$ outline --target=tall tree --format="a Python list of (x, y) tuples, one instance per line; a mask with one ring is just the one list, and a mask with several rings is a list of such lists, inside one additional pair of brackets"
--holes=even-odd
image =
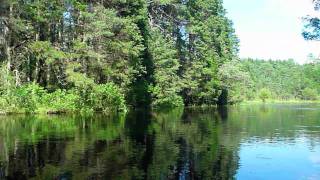
[[(6, 60), (10, 59), (10, 45), (9, 26), (9, 22), (11, 7), (10, 3), (6, 0), (2, 0), (0, 4), (0, 59), (2, 63), (5, 59)], [(11, 65), (9, 64), (8, 64), (9, 66)]]
[(219, 88), (220, 90), (217, 74), (218, 68), (224, 63), (232, 60), (236, 56), (237, 50), (237, 40), (234, 34), (231, 21), (226, 18), (224, 9), (221, 0), (203, 0), (197, 1), (191, 0), (187, 2), (187, 22), (186, 29), (187, 33), (186, 36), (188, 51), (188, 60), (184, 65), (186, 70), (184, 74), (186, 85), (184, 91), (184, 95), (186, 104), (215, 104), (219, 95)]
[(149, 43), (149, 50), (152, 57), (152, 61), (154, 62), (154, 83), (151, 87), (151, 92), (153, 96), (153, 105), (156, 106), (175, 107), (183, 105), (183, 100), (178, 94), (181, 90), (181, 80), (177, 73), (179, 69), (180, 65), (177, 56), (177, 51), (174, 47), (174, 43), (170, 37), (165, 38), (158, 30), (153, 30)]

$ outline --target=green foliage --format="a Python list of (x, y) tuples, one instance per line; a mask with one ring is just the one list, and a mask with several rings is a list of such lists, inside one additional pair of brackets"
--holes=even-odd
[(117, 16), (117, 10), (106, 8), (98, 4), (93, 7), (93, 12), (83, 12), (81, 17), (79, 17), (84, 25), (82, 29), (84, 36), (77, 40), (74, 47), (74, 54), (78, 62), (81, 62), (81, 69), (89, 75), (94, 78), (96, 82), (103, 83), (109, 82), (111, 81), (123, 88), (127, 88), (131, 84), (135, 77), (135, 75), (143, 69), (140, 64), (139, 59), (140, 53), (145, 48), (141, 45), (142, 37), (137, 26), (132, 19)]
[(43, 100), (45, 111), (47, 111), (50, 113), (57, 113), (71, 111), (75, 111), (77, 110), (77, 106), (76, 102), (78, 101), (80, 97), (72, 91), (60, 90), (61, 89), (57, 90), (52, 93), (47, 93), (43, 98)]
[(271, 97), (271, 93), (269, 89), (264, 88), (260, 90), (259, 93), (259, 97), (263, 102), (267, 102), (265, 101)]
[(5, 65), (1, 65), (3, 66), (0, 66), (0, 75), (1, 73), (0, 80), (0, 95), (6, 93), (7, 93), (11, 90), (15, 88), (14, 79), (12, 78), (14, 78), (11, 74), (11, 73)]
[[(134, 106), (171, 107), (190, 105), (216, 104), (221, 91), (225, 86), (218, 75), (219, 67), (237, 56), (237, 41), (231, 21), (225, 16), (225, 11), (221, 0), (184, 1), (168, 0), (157, 0), (153, 1), (137, 0), (124, 0), (90, 1), (75, 0), (69, 1), (54, 0), (50, 1), (7, 1), (0, 7), (4, 10), (0, 13), (6, 18), (0, 18), (0, 28), (6, 31), (0, 35), (1, 63), (6, 64), (6, 72), (0, 78), (0, 101), (3, 107), (11, 107), (17, 111), (35, 112), (48, 110), (65, 112), (83, 109), (91, 111), (108, 111), (112, 109), (124, 110), (127, 103)], [(36, 94), (37, 88), (43, 90), (43, 95)], [(7, 101), (8, 97), (12, 97), (12, 102)], [(32, 96), (27, 97), (30, 92)], [(239, 100), (230, 100), (234, 102)]]
[(171, 94), (165, 95), (160, 93), (162, 93), (161, 90), (158, 89), (158, 92), (154, 87), (152, 90), (153, 94), (159, 94), (155, 100), (153, 102), (153, 106), (156, 107), (162, 107), (166, 108), (175, 107), (179, 107), (183, 106), (183, 101), (182, 97), (176, 94)]
[(112, 83), (108, 83), (106, 84), (86, 86), (75, 87), (75, 88), (69, 91), (71, 94), (70, 98), (75, 101), (75, 102), (71, 104), (76, 106), (72, 106), (70, 107), (74, 107), (79, 110), (84, 111), (101, 111), (105, 112), (114, 111), (126, 111), (126, 104), (125, 100), (124, 95), (119, 87)]
[(50, 64), (54, 63), (55, 60), (66, 58), (66, 54), (62, 51), (60, 51), (56, 49), (52, 46), (50, 42), (46, 41), (38, 41), (31, 43), (29, 46), (29, 50), (31, 54), (35, 56), (38, 61), (41, 60), (45, 60), (46, 62), (46, 63)]
[(49, 93), (42, 87), (34, 83), (28, 84), (18, 87), (6, 94), (1, 94), (0, 99), (0, 111), (8, 112), (33, 113), (37, 112), (56, 113), (60, 113), (80, 111), (102, 111), (106, 112), (113, 111), (126, 111), (126, 104), (124, 96), (121, 90), (115, 84), (111, 83), (105, 84), (86, 87), (79, 87), (72, 89), (68, 91), (64, 90), (57, 90), (51, 93)]
[(309, 88), (304, 88), (306, 89), (302, 90), (302, 99), (307, 100), (317, 100), (318, 98), (318, 94), (317, 90)]
[[(125, 110), (125, 103), (134, 106), (173, 107), (187, 105), (196, 105), (233, 104), (248, 99), (259, 98), (259, 91), (264, 88), (270, 89), (274, 98), (283, 100), (294, 99), (315, 99), (305, 97), (304, 93), (311, 94), (308, 88), (320, 92), (320, 63), (315, 60), (308, 64), (298, 65), (293, 60), (285, 61), (258, 61), (251, 59), (237, 61), (238, 40), (235, 35), (232, 23), (227, 17), (222, 0), (193, 0), (187, 1), (165, 0), (124, 0), (90, 1), (74, 0), (66, 2), (60, 0), (44, 1), (14, 1), (2, 2), (1, 9), (0, 28), (5, 32), (0, 35), (0, 56), (2, 65), (0, 71), (0, 103), (2, 111), (34, 112), (47, 110), (64, 112), (82, 109), (90, 111), (108, 111), (112, 109)], [(315, 31), (303, 33), (307, 39), (317, 39), (319, 19), (310, 17), (307, 28)], [(44, 91), (41, 95), (36, 92)]]
[(183, 106), (183, 99), (178, 94), (181, 90), (181, 81), (177, 73), (180, 66), (179, 62), (177, 58), (177, 52), (174, 48), (174, 44), (172, 40), (161, 35), (159, 31), (155, 30), (153, 31), (149, 43), (149, 50), (153, 60), (154, 64), (154, 81), (155, 81), (154, 85), (149, 88), (153, 97), (153, 101), (152, 103), (154, 107), (174, 107)]
[(78, 63), (70, 63), (67, 65), (66, 72), (67, 78), (66, 78), (68, 82), (73, 84), (76, 87), (82, 87), (93, 86), (94, 84), (94, 80), (86, 75), (86, 74), (79, 72), (81, 68), (81, 65)]
[(217, 101), (220, 94), (221, 84), (217, 76), (218, 70), (220, 66), (236, 57), (237, 49), (237, 39), (234, 33), (231, 22), (226, 18), (224, 9), (222, 5), (222, 1), (210, 0), (203, 0), (199, 1), (187, 1), (186, 6), (186, 18), (188, 22), (185, 28), (187, 32), (182, 36), (188, 36), (183, 45), (185, 49), (187, 56), (183, 62), (184, 73), (183, 74), (185, 84), (184, 91), (184, 97), (186, 104), (215, 104)]
[(104, 84), (95, 86), (93, 89), (93, 93), (90, 94), (90, 98), (92, 101), (92, 107), (93, 107), (95, 111), (105, 111), (103, 112), (114, 110), (125, 111), (126, 109), (126, 105), (124, 96), (122, 92), (119, 87), (112, 83), (107, 83), (109, 84)]
[(222, 65), (219, 69), (218, 75), (220, 78), (222, 83), (222, 87), (226, 90), (228, 91), (227, 102), (227, 103), (232, 104), (238, 103), (246, 99), (248, 93), (249, 93), (252, 83), (251, 77), (250, 77), (249, 73), (245, 72), (243, 68), (238, 60), (234, 60), (229, 62)]
[(9, 112), (18, 112), (33, 113), (37, 110), (40, 105), (43, 105), (42, 101), (45, 94), (46, 94), (46, 90), (42, 87), (37, 84), (33, 83), (29, 84), (26, 84), (20, 87), (14, 88), (1, 93), (0, 96), (0, 111)]
[(32, 113), (35, 112), (41, 103), (42, 99), (43, 96), (46, 92), (43, 87), (39, 86), (38, 84), (32, 83), (31, 84), (27, 84), (20, 87), (15, 90), (11, 96), (12, 97), (15, 99), (13, 100), (16, 104), (18, 108), (20, 108), (24, 109), (24, 111), (28, 113)]
[(263, 88), (269, 89), (272, 93), (274, 98), (280, 100), (301, 99), (306, 100), (301, 93), (302, 93), (304, 89), (313, 89), (319, 92), (320, 88), (320, 64), (316, 61), (306, 64), (301, 65), (297, 64), (292, 60), (276, 61), (255, 60), (251, 59), (246, 59), (241, 61), (241, 63), (244, 68), (244, 70), (248, 72), (252, 80), (252, 85), (247, 93), (246, 91), (247, 100), (248, 98), (255, 99), (254, 94), (258, 95), (259, 90)]

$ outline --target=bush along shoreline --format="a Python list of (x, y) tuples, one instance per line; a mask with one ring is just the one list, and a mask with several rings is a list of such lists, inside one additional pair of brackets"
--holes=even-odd
[(117, 111), (126, 112), (127, 109), (124, 96), (119, 87), (112, 83), (82, 87), (78, 87), (67, 90), (63, 90), (59, 89), (53, 92), (49, 92), (35, 83), (31, 83), (5, 91), (0, 94), (0, 114), (39, 114), (43, 113), (52, 114), (59, 114), (77, 112), (112, 112)]

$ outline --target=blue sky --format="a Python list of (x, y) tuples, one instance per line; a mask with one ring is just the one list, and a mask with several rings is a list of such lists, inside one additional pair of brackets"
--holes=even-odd
[(320, 54), (320, 46), (319, 42), (310, 42), (303, 39), (301, 35), (303, 25), (302, 18), (307, 15), (317, 15), (310, 0), (224, 0), (224, 6), (227, 10), (227, 16), (233, 21), (236, 32), (240, 40), (240, 57), (244, 58), (247, 57), (269, 59), (285, 59), (292, 58), (301, 63), (306, 62), (308, 54), (312, 53), (318, 57)]

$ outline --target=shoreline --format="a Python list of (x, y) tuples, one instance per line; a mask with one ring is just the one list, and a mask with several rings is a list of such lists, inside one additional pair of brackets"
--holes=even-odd
[(318, 100), (314, 101), (300, 100), (269, 100), (265, 102), (264, 102), (260, 100), (252, 100), (248, 101), (244, 101), (238, 104), (235, 105), (250, 105), (267, 104), (320, 104), (320, 101)]
[[(69, 115), (77, 113), (84, 114), (88, 114), (115, 113), (125, 113), (129, 110), (123, 111), (113, 111), (111, 110), (106, 112), (100, 111), (85, 111), (59, 110), (54, 110), (50, 109), (46, 110), (42, 109), (34, 112), (14, 111), (8, 111), (0, 110), (0, 116), (19, 115)], [(239, 106), (258, 105), (262, 105), (283, 104), (289, 104), (287, 105), (294, 104), (320, 104), (320, 100), (315, 101), (295, 100), (269, 100), (265, 102), (263, 102), (260, 100), (252, 100), (248, 101), (244, 101), (236, 104), (228, 105), (224, 105), (220, 106), (216, 105), (209, 105), (193, 106), (195, 105), (189, 106), (185, 106), (182, 108), (188, 109), (192, 109), (197, 108), (201, 109), (206, 108), (210, 108), (214, 107), (215, 108), (219, 107), (234, 106)], [(158, 110), (160, 109), (156, 108), (152, 110)], [(128, 109), (134, 110), (134, 108), (130, 108)], [(176, 108), (172, 108), (170, 109), (174, 109)], [(163, 108), (166, 109), (168, 108)]]

